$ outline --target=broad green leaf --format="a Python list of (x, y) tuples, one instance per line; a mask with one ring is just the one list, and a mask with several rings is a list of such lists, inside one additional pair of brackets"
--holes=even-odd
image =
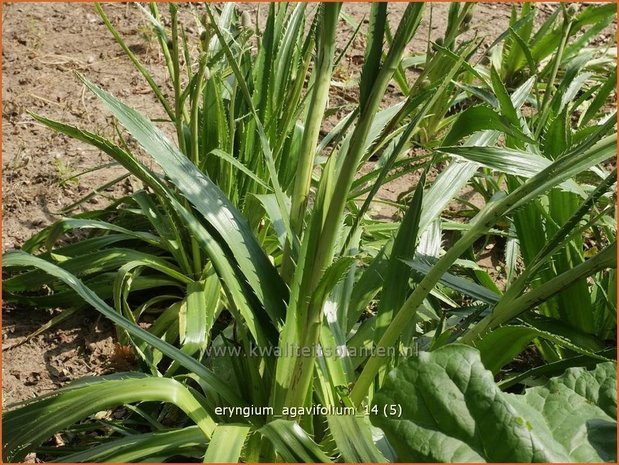
[(617, 446), (616, 399), (617, 386), (616, 371), (616, 363), (601, 363), (592, 372), (581, 368), (570, 368), (561, 376), (550, 380), (547, 384), (529, 389), (521, 396), (510, 394), (504, 394), (517, 408), (525, 403), (537, 414), (541, 414), (538, 422), (544, 421), (552, 431), (554, 437), (569, 453), (571, 462), (615, 462)]
[(577, 394), (593, 404), (604, 410), (606, 414), (615, 419), (617, 415), (617, 410), (616, 367), (614, 363), (599, 363), (594, 370), (589, 371), (583, 368), (569, 368), (563, 375), (551, 379), (545, 387), (547, 389), (552, 389), (559, 385), (562, 385), (572, 390)]
[[(600, 439), (607, 437), (606, 428), (616, 428), (616, 422), (601, 409), (561, 382), (528, 390), (525, 395), (505, 394), (497, 387), (490, 371), (485, 369), (476, 350), (467, 346), (452, 344), (440, 348), (433, 352), (423, 352), (411, 358), (390, 372), (384, 385), (374, 398), (380, 414), (372, 416), (373, 423), (382, 428), (398, 455), (398, 461), (418, 462), (422, 461), (439, 462), (581, 462), (613, 460), (615, 444), (601, 444)], [(382, 412), (390, 405), (399, 405), (402, 409), (401, 416), (384, 416)], [(591, 427), (595, 425), (603, 425), (599, 430)], [(592, 383), (593, 391), (600, 386)], [(583, 382), (589, 384), (591, 380), (583, 378)]]

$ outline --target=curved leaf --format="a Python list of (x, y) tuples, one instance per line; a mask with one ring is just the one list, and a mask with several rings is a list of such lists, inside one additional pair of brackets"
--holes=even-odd
[(463, 138), (479, 131), (486, 130), (492, 130), (502, 132), (506, 134), (530, 142), (534, 142), (525, 135), (516, 127), (511, 124), (509, 119), (500, 115), (491, 108), (483, 105), (479, 105), (468, 108), (459, 114), (458, 118), (453, 124), (451, 129), (441, 144), (447, 146), (453, 145)]
[(182, 384), (172, 379), (134, 375), (120, 379), (117, 374), (112, 379), (104, 377), (84, 380), (76, 384), (60, 390), (51, 395), (29, 401), (22, 407), (5, 412), (3, 420), (3, 440), (4, 456), (9, 462), (22, 460), (32, 449), (57, 432), (94, 413), (128, 403), (154, 401), (172, 403), (185, 412), (200, 428), (205, 439), (209, 439), (216, 425), (200, 404)]
[(146, 459), (152, 460), (156, 457), (158, 461), (162, 462), (167, 458), (180, 455), (200, 456), (204, 455), (205, 443), (204, 434), (196, 425), (180, 429), (135, 435), (130, 435), (116, 440), (108, 441), (93, 447), (89, 447), (82, 451), (63, 456), (61, 460), (66, 463), (102, 462), (115, 463), (128, 463), (142, 461)]
[(130, 334), (154, 347), (203, 379), (205, 383), (229, 402), (235, 405), (244, 405), (243, 400), (222, 381), (203, 365), (178, 349), (131, 322), (119, 314), (74, 276), (61, 268), (44, 260), (19, 251), (7, 253), (3, 257), (3, 264), (4, 268), (16, 266), (31, 266), (39, 268), (52, 276), (59, 278), (69, 286), (83, 299), (118, 326), (125, 330)]
[(130, 154), (105, 139), (87, 131), (33, 114), (33, 118), (52, 129), (94, 146), (111, 156), (164, 200), (169, 208), (186, 227), (201, 246), (207, 253), (218, 273), (231, 301), (234, 305), (232, 310), (238, 310), (242, 315), (257, 343), (263, 345), (276, 340), (275, 325), (277, 321), (273, 321), (260, 302), (256, 302), (255, 293), (247, 285), (246, 278), (238, 271), (236, 262), (224, 245), (220, 244), (215, 238), (191, 211), (181, 204), (180, 200), (171, 191), (155, 174), (140, 163)]
[(533, 327), (512, 325), (500, 327), (482, 337), (480, 341), (475, 344), (481, 355), (481, 359), (485, 367), (496, 374), (502, 367), (514, 359), (514, 357), (524, 350), (531, 341), (537, 338), (544, 339), (584, 355), (601, 360), (608, 361), (607, 358), (599, 356), (592, 352), (572, 342), (566, 338), (548, 331), (543, 331)]
[(545, 158), (532, 153), (499, 147), (477, 147), (460, 146), (456, 147), (442, 147), (437, 149), (438, 151), (457, 156), (495, 170), (509, 174), (526, 177), (530, 177), (534, 176), (549, 166), (552, 162)]
[(281, 456), (284, 461), (295, 463), (329, 463), (333, 462), (329, 458), (301, 427), (298, 423), (288, 420), (279, 419), (271, 422), (262, 427), (259, 431), (261, 434), (272, 442), (276, 452)]
[(275, 322), (283, 319), (288, 292), (286, 286), (251, 232), (245, 219), (226, 198), (222, 191), (185, 156), (172, 143), (161, 131), (143, 116), (84, 78), (81, 78), (85, 85), (98, 96), (159, 166), (182, 193), (204, 217), (217, 235), (218, 242), (230, 250), (247, 280), (267, 311)]

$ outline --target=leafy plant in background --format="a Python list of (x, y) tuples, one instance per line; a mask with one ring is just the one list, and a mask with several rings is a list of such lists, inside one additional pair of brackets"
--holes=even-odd
[[(499, 36), (489, 47), (489, 59), (493, 66), (497, 68), (502, 80), (510, 86), (525, 82), (529, 75), (537, 75), (541, 79), (547, 78), (553, 72), (554, 62), (558, 59), (559, 64), (564, 64), (580, 56), (598, 53), (600, 47), (590, 46), (601, 32), (612, 23), (616, 12), (610, 5), (589, 6), (577, 11), (577, 5), (568, 6), (563, 5), (544, 18), (536, 31), (535, 21), (539, 16), (539, 10), (529, 5), (523, 5), (519, 12), (515, 5), (512, 9), (509, 29)], [(613, 57), (607, 56), (602, 62), (614, 61)], [(562, 48), (560, 55), (555, 55), (555, 50)], [(566, 13), (571, 18), (565, 22)], [(554, 60), (548, 60), (552, 55)]]
[[(522, 76), (526, 67), (506, 73), (495, 63), (470, 65), (482, 41), (461, 38), (472, 18), (473, 5), (451, 4), (444, 39), (429, 45), (423, 57), (406, 56), (410, 40), (424, 40), (419, 27), (425, 5), (411, 2), (395, 27), (388, 21), (388, 4), (371, 5), (357, 107), (321, 138), (333, 70), (345, 52), (335, 50), (340, 4), (331, 3), (318, 6), (271, 4), (263, 28), (228, 3), (218, 13), (207, 3), (204, 15), (190, 9), (202, 32), (196, 58), (176, 5), (171, 4), (167, 29), (155, 3), (142, 10), (155, 30), (169, 74), (173, 97), (170, 101), (97, 5), (103, 21), (149, 84), (165, 110), (178, 145), (149, 120), (82, 76), (83, 83), (99, 98), (157, 166), (149, 169), (118, 133), (119, 144), (87, 131), (33, 114), (40, 123), (105, 151), (141, 183), (143, 188), (104, 209), (63, 218), (2, 258), (5, 269), (12, 271), (3, 284), (4, 300), (19, 305), (68, 308), (51, 323), (92, 307), (115, 323), (119, 340), (137, 355), (140, 371), (79, 380), (57, 392), (8, 409), (3, 420), (5, 458), (16, 462), (33, 450), (61, 461), (290, 461), (299, 462), (416, 460), (583, 461), (614, 460), (616, 415), (614, 347), (616, 235), (612, 208), (616, 171), (603, 165), (616, 154), (615, 113), (608, 110), (611, 91), (604, 78), (611, 73), (594, 50), (588, 55), (572, 31), (586, 25), (590, 38), (606, 25), (606, 6), (590, 6), (578, 13), (562, 9), (537, 38), (549, 36), (563, 46), (530, 62), (527, 79), (512, 80), (506, 74)], [(367, 214), (385, 182), (416, 171), (420, 181), (400, 203), (401, 219), (379, 222)], [(486, 201), (470, 221), (458, 222), (441, 217), (448, 203), (470, 184)], [(482, 241), (505, 242), (505, 289), (474, 260)], [(547, 363), (516, 374), (506, 368), (533, 341)], [(278, 415), (285, 409), (314, 405), (355, 408), (361, 415)], [(543, 402), (562, 402), (569, 396), (575, 419), (556, 432), (560, 419), (545, 410)], [(391, 81), (403, 89), (404, 101), (388, 107), (380, 106)], [(506, 437), (494, 451), (474, 431), (490, 428)], [(525, 22), (514, 17), (503, 51), (524, 43), (515, 34)], [(69, 439), (67, 447), (45, 447), (45, 441), (59, 431)], [(120, 405), (127, 409), (119, 420), (92, 416)], [(272, 406), (273, 412), (224, 413), (222, 409)], [(402, 416), (396, 419), (378, 413), (393, 403), (402, 406)], [(546, 382), (548, 375), (561, 375), (520, 395), (501, 392)], [(378, 158), (374, 169), (362, 175), (359, 170), (371, 158)], [(421, 69), (411, 83), (405, 71), (412, 65)], [(448, 393), (459, 402), (455, 421)], [(309, 348), (304, 355), (288, 347)], [(91, 231), (85, 238), (71, 232)]]

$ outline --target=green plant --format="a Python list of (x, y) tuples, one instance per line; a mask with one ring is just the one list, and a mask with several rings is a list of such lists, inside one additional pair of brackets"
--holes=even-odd
[[(491, 77), (485, 85), (498, 99), (485, 101), (539, 143), (535, 144), (513, 137), (506, 137), (505, 146), (511, 149), (529, 152), (549, 160), (556, 160), (569, 155), (572, 147), (582, 143), (585, 137), (594, 133), (599, 125), (608, 121), (612, 126), (615, 116), (608, 103), (617, 77), (613, 66), (607, 68), (599, 58), (605, 51), (579, 48), (608, 23), (608, 5), (588, 7), (578, 14), (564, 10), (562, 21), (557, 20), (559, 9), (542, 29), (548, 29), (550, 23), (559, 25), (539, 41), (546, 43), (553, 41), (561, 44), (547, 62), (532, 69), (535, 76), (522, 83), (536, 96), (527, 103), (528, 114), (523, 114), (513, 106), (501, 77), (501, 69), (494, 69), (494, 62), (484, 73)], [(597, 243), (604, 237), (611, 241), (617, 235), (612, 214), (614, 207), (611, 192), (617, 174), (593, 169), (581, 177), (578, 184), (572, 183), (524, 206), (514, 216), (511, 228), (513, 235), (507, 239), (505, 260), (508, 280), (514, 285), (506, 295), (510, 299), (527, 285), (539, 286), (585, 262), (588, 255), (586, 241)], [(616, 324), (614, 301), (599, 300), (598, 295), (592, 298), (588, 280), (583, 277), (555, 298), (540, 307), (540, 313), (549, 319), (529, 320), (531, 324), (544, 328), (563, 322), (572, 330), (604, 340), (613, 334)], [(615, 286), (612, 276), (604, 274), (593, 277), (593, 288), (606, 295)], [(547, 261), (542, 259), (571, 227), (575, 228), (570, 238), (570, 244)], [(560, 359), (557, 349), (542, 343), (537, 346), (548, 361)], [(499, 182), (506, 182), (512, 190), (519, 186), (520, 179), (507, 171)], [(520, 52), (527, 56), (536, 54), (536, 45), (520, 43)], [(470, 153), (473, 160), (484, 164), (488, 150), (480, 152), (473, 149)], [(569, 38), (587, 24), (592, 27), (570, 45)], [(516, 280), (516, 259), (520, 254), (525, 269)], [(486, 189), (478, 183), (478, 188), (489, 198), (496, 189), (489, 182)], [(534, 12), (525, 7), (523, 13), (529, 22)], [(512, 56), (508, 62), (512, 65), (519, 61)]]
[(56, 172), (58, 178), (57, 182), (60, 187), (74, 187), (79, 184), (79, 181), (74, 174), (72, 169), (65, 164), (61, 158), (57, 158), (53, 160), (53, 165)]
[[(578, 5), (562, 5), (541, 22), (540, 26), (535, 30), (535, 21), (539, 14), (538, 8), (531, 4), (526, 4), (519, 10), (515, 5), (512, 9), (509, 29), (502, 34), (491, 44), (489, 58), (491, 64), (498, 70), (502, 80), (510, 86), (521, 84), (531, 75), (537, 75), (541, 80), (552, 73), (554, 62), (547, 57), (558, 58), (560, 64), (605, 51), (589, 44), (612, 22), (616, 12), (611, 5), (592, 5), (584, 6), (578, 12)], [(613, 57), (606, 57), (602, 61), (612, 66)], [(564, 50), (556, 56), (555, 51), (560, 47)], [(573, 39), (570, 44), (566, 44), (568, 39)]]
[[(449, 437), (462, 456), (437, 446), (420, 453), (419, 436), (402, 435), (389, 418), (371, 417), (378, 430), (362, 415), (296, 415), (297, 410), (315, 405), (367, 414), (390, 403), (412, 405), (397, 384), (419, 373), (419, 393), (445, 376), (476, 401), (477, 391), (460, 386), (467, 373), (439, 371), (454, 360), (466, 359), (485, 390), (496, 394), (496, 410), (513, 404), (525, 411), (501, 432), (522, 432), (521, 415), (550, 439), (543, 411), (527, 400), (546, 390), (534, 387), (523, 396), (503, 395), (482, 366), (502, 376), (507, 365), (535, 340), (551, 364), (504, 378), (501, 388), (524, 386), (540, 377), (539, 368), (562, 373), (565, 367), (598, 365), (595, 374), (613, 368), (608, 321), (588, 332), (565, 312), (552, 315), (548, 309), (578, 286), (589, 316), (617, 314), (611, 297), (616, 261), (616, 229), (609, 223), (611, 191), (617, 174), (602, 165), (616, 154), (615, 113), (605, 113), (611, 91), (588, 76), (581, 81), (592, 89), (579, 96), (555, 70), (544, 78), (546, 89), (539, 107), (532, 104), (533, 75), (510, 93), (494, 67), (485, 73), (467, 63), (480, 43), (458, 39), (473, 7), (452, 5), (445, 38), (421, 63), (422, 73), (410, 84), (402, 71), (411, 63), (406, 46), (417, 37), (425, 5), (410, 2), (393, 32), (388, 25), (388, 4), (371, 4), (365, 60), (360, 77), (358, 106), (321, 139), (319, 129), (326, 113), (331, 74), (340, 57), (334, 48), (341, 5), (323, 3), (308, 22), (308, 5), (270, 4), (264, 29), (253, 31), (229, 3), (218, 12), (207, 3), (204, 15), (195, 14), (202, 30), (199, 57), (192, 57), (176, 4), (170, 6), (170, 29), (165, 28), (156, 4), (142, 9), (152, 23), (162, 49), (174, 94), (170, 102), (97, 5), (106, 26), (151, 86), (177, 135), (176, 145), (155, 124), (85, 78), (80, 77), (157, 166), (150, 170), (121, 140), (119, 144), (82, 129), (33, 115), (38, 122), (107, 153), (144, 187), (104, 209), (63, 218), (4, 256), (4, 300), (23, 305), (71, 308), (58, 318), (92, 307), (115, 323), (119, 341), (133, 349), (143, 371), (77, 382), (52, 395), (8, 409), (4, 417), (4, 456), (17, 461), (36, 449), (67, 461), (325, 461), (448, 460), (460, 457), (494, 460), (593, 460), (613, 455), (592, 435), (589, 449), (575, 456), (557, 436), (537, 455), (519, 455), (517, 440), (490, 456), (470, 435)], [(420, 179), (398, 205), (398, 219), (385, 223), (366, 215), (384, 183), (415, 171)], [(480, 242), (505, 238), (512, 244), (504, 292), (474, 260)], [(486, 195), (486, 204), (463, 224), (441, 218), (446, 206), (468, 183)], [(591, 115), (564, 139), (551, 137), (559, 115), (586, 107)], [(605, 413), (588, 406), (586, 419), (604, 422), (601, 433), (616, 428), (600, 398), (591, 398)], [(522, 214), (544, 223), (544, 239), (527, 246), (528, 229)], [(393, 79), (406, 91), (402, 103), (380, 108)], [(51, 449), (40, 445), (59, 430), (71, 435), (72, 447)], [(91, 419), (96, 412), (126, 404), (126, 415), (103, 423)], [(423, 418), (407, 409), (404, 418), (425, 435)], [(580, 237), (592, 230), (597, 250), (583, 252)], [(467, 92), (479, 101), (459, 109), (457, 92)], [(374, 170), (360, 176), (360, 168), (372, 157), (379, 157)], [(568, 195), (572, 207), (554, 216), (552, 202), (561, 206)], [(70, 238), (76, 230), (92, 231), (88, 237)], [(426, 366), (435, 366), (436, 378), (424, 376)], [(550, 62), (562, 63), (561, 46)], [(561, 259), (580, 253), (567, 267)], [(440, 143), (427, 143), (429, 137), (441, 135)], [(151, 323), (145, 330), (140, 324), (149, 314)], [(418, 347), (430, 353), (409, 356)], [(520, 249), (525, 267), (517, 269)], [(478, 421), (496, 421), (489, 413)]]
[(374, 416), (376, 424), (382, 427), (398, 454), (398, 460), (416, 462), (567, 462), (571, 461), (586, 462), (613, 461), (616, 449), (616, 366), (611, 363), (599, 364), (592, 372), (579, 368), (568, 369), (562, 376), (552, 379), (544, 385), (527, 389), (524, 394), (511, 394), (503, 392), (496, 386), (490, 372), (485, 370), (478, 353), (473, 348), (453, 344), (411, 359), (394, 370), (376, 397), (377, 412), (392, 405), (407, 405), (400, 417)]

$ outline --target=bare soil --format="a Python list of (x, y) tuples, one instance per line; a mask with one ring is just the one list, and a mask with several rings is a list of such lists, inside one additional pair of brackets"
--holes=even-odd
[[(58, 211), (124, 172), (120, 167), (105, 167), (74, 180), (66, 181), (69, 176), (110, 163), (108, 157), (89, 147), (52, 132), (33, 121), (27, 112), (34, 112), (115, 138), (112, 121), (73, 73), (79, 72), (152, 119), (162, 117), (163, 113), (145, 82), (115, 42), (94, 10), (94, 5), (86, 3), (5, 3), (2, 7), (3, 33), (3, 157), (3, 251), (18, 248), (31, 235), (59, 218)], [(111, 327), (93, 312), (80, 314), (59, 326), (8, 350), (51, 318), (50, 312), (5, 307), (2, 314), (3, 360), (3, 403), (10, 403), (52, 390), (73, 379), (114, 369), (114, 339)], [(128, 44), (161, 84), (166, 84), (165, 68), (154, 37), (136, 4), (114, 4), (103, 5), (108, 15)], [(350, 104), (357, 99), (351, 88), (358, 76), (365, 49), (363, 38), (359, 36), (335, 73), (335, 89), (329, 103), (333, 106)], [(507, 27), (511, 5), (482, 3), (477, 6), (469, 34), (487, 37), (486, 46)], [(82, 205), (81, 210), (99, 208), (112, 198), (131, 192), (131, 183), (123, 182)], [(401, 192), (410, 190), (417, 178), (410, 175), (388, 185), (380, 194), (385, 200), (396, 200)], [(436, 39), (445, 29), (448, 4), (434, 3), (431, 38)], [(344, 11), (356, 21), (364, 21), (369, 11), (369, 3), (353, 3), (344, 5)], [(348, 41), (354, 27), (342, 20), (341, 27), (340, 48)], [(373, 212), (378, 216), (388, 217), (394, 213), (389, 208), (378, 206)], [(392, 19), (397, 20), (406, 5), (392, 4)], [(426, 38), (411, 43), (412, 50), (422, 51)], [(401, 96), (394, 87), (389, 98), (396, 102)], [(241, 4), (240, 8), (256, 11), (256, 4)], [(425, 18), (419, 31), (427, 31), (428, 25)]]

